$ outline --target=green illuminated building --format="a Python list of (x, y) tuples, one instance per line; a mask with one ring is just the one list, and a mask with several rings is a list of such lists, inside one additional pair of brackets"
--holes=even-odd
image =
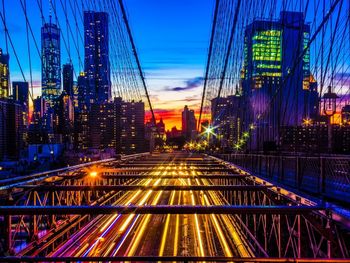
[(281, 12), (279, 20), (256, 20), (246, 27), (244, 42), (244, 63), (241, 76), (243, 93), (246, 103), (248, 118), (253, 122), (257, 122), (258, 128), (262, 129), (258, 133), (263, 137), (256, 140), (262, 142), (267, 141), (273, 141), (278, 142), (279, 138), (279, 131), (281, 126), (293, 126), (300, 125), (304, 118), (310, 118), (316, 106), (309, 102), (317, 101), (312, 97), (317, 95), (317, 85), (309, 81), (313, 79), (310, 73), (310, 51), (307, 49), (310, 35), (310, 26), (305, 23), (303, 13), (295, 12)]
[(2, 49), (0, 49), (0, 99), (3, 98), (8, 98), (9, 96), (9, 55), (2, 52)]

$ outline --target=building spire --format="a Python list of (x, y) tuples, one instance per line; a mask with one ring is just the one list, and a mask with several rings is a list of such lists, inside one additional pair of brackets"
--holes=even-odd
[(50, 0), (49, 3), (50, 4), (49, 7), (49, 22), (51, 25), (52, 21), (52, 0)]

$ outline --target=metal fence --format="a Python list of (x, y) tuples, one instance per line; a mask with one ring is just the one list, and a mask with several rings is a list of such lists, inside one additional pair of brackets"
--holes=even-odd
[(316, 157), (294, 156), (281, 156), (271, 155), (249, 154), (219, 154), (217, 157), (230, 162), (248, 170), (255, 175), (270, 179), (282, 184), (314, 195), (321, 198), (325, 197), (334, 200), (344, 202), (350, 205), (350, 157)]

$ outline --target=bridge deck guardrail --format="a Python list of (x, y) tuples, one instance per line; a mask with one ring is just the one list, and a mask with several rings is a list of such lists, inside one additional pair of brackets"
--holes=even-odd
[(217, 157), (246, 169), (259, 176), (270, 179), (274, 181), (293, 188), (313, 195), (320, 198), (326, 198), (344, 203), (350, 206), (350, 157), (317, 157), (295, 156), (283, 156), (255, 154), (218, 154)]

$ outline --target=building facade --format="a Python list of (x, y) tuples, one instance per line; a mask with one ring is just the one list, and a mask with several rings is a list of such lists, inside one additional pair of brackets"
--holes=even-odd
[(13, 100), (8, 100), (2, 99), (0, 102), (0, 160), (16, 160), (19, 158), (21, 149), (23, 149), (23, 134), (24, 130), (23, 117), (23, 106)]
[(149, 147), (145, 145), (145, 107), (144, 102), (141, 101), (137, 102), (133, 101), (129, 102), (124, 101), (118, 102), (116, 97), (116, 103), (121, 103), (120, 108), (120, 112), (121, 116), (120, 123), (116, 123), (120, 126), (120, 140), (117, 144), (117, 153), (135, 153), (142, 152)]
[(239, 95), (233, 95), (231, 96), (216, 98), (211, 101), (211, 118), (212, 116), (211, 122), (213, 127), (215, 127), (215, 132), (216, 136), (212, 136), (212, 141), (214, 141), (224, 148), (231, 148), (240, 140), (242, 129), (242, 119), (241, 115), (242, 113), (241, 109), (242, 97)]
[(1, 48), (0, 49), (0, 99), (9, 98), (9, 83), (10, 79), (9, 72), (9, 56), (8, 54), (4, 54)]
[(282, 11), (278, 21), (264, 20), (256, 20), (246, 28), (244, 42), (244, 64), (242, 72), (242, 90), (245, 102), (246, 119), (257, 124), (257, 128), (252, 137), (254, 147), (259, 149), (258, 142), (264, 142), (273, 141), (278, 143), (280, 138), (280, 129), (284, 126), (296, 126), (301, 125), (304, 119), (312, 117), (317, 107), (317, 84), (312, 76), (310, 72), (310, 53), (307, 47), (310, 36), (310, 26), (305, 23), (303, 13)]
[(60, 37), (60, 29), (54, 24), (50, 22), (46, 23), (42, 26), (41, 31), (42, 58), (42, 97), (48, 102), (50, 106), (53, 106), (57, 100), (61, 92), (61, 70)]
[(89, 105), (95, 102), (103, 103), (111, 100), (110, 64), (109, 61), (109, 43), (108, 20), (108, 14), (104, 12), (85, 11), (84, 14), (84, 44), (85, 48), (84, 69), (87, 79), (87, 89), (86, 104)]
[(28, 82), (17, 81), (13, 81), (12, 84), (12, 95), (13, 99), (21, 104), (28, 106), (29, 104), (29, 86)]
[(63, 65), (63, 74), (62, 72), (63, 78), (63, 91), (69, 96), (73, 98), (74, 97), (73, 82), (74, 81), (73, 76), (73, 65), (70, 63)]
[(190, 110), (186, 104), (182, 113), (182, 132), (184, 137), (188, 140), (194, 139), (196, 135), (197, 128), (196, 127), (196, 120), (194, 110)]
[(350, 105), (346, 105), (342, 108), (341, 113), (341, 121), (343, 125), (350, 125)]

